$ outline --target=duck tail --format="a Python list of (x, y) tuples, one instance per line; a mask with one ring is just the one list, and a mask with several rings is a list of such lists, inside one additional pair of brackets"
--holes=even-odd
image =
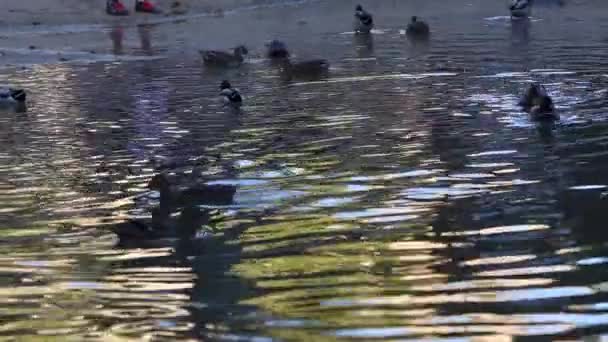
[(23, 102), (26, 100), (26, 94), (24, 90), (20, 89), (11, 89), (10, 91), (11, 97), (15, 99), (16, 101)]

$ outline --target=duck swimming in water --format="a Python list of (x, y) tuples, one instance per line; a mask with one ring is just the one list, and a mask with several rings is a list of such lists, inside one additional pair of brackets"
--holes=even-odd
[(248, 54), (248, 50), (245, 46), (241, 45), (234, 48), (232, 53), (227, 52), (223, 51), (212, 50), (204, 51), (205, 50), (200, 51), (201, 56), (205, 65), (209, 66), (226, 67), (237, 67), (241, 65), (244, 60), (244, 56)]
[(148, 184), (150, 190), (158, 191), (160, 195), (160, 208), (172, 208), (185, 206), (194, 204), (210, 206), (221, 205), (229, 205), (233, 203), (234, 196), (236, 192), (236, 187), (232, 185), (198, 183), (182, 188), (177, 188), (172, 186), (167, 175), (163, 172), (154, 176)]
[(267, 57), (271, 59), (280, 59), (289, 58), (290, 55), (284, 42), (277, 40), (272, 40), (272, 41), (266, 44), (267, 50)]
[(543, 85), (537, 84), (532, 84), (518, 103), (523, 109), (529, 112), (533, 120), (537, 121), (550, 120), (559, 120), (559, 116), (555, 111), (554, 104)]
[(355, 33), (360, 33), (365, 34), (370, 33), (374, 26), (373, 18), (371, 14), (363, 9), (362, 5), (357, 5), (355, 10), (355, 14), (354, 29)]
[(423, 21), (419, 20), (417, 16), (412, 16), (410, 22), (407, 27), (406, 32), (406, 36), (414, 38), (425, 38), (429, 36), (430, 30), (428, 24)]
[(282, 72), (284, 77), (289, 80), (296, 78), (305, 79), (316, 79), (327, 75), (329, 71), (329, 67), (330, 65), (328, 61), (324, 59), (315, 59), (298, 62), (294, 63), (287, 59), (283, 64), (282, 68)]
[(511, 18), (526, 18), (530, 15), (531, 9), (531, 4), (529, 0), (513, 0), (509, 8), (511, 13)]
[(0, 109), (11, 109), (20, 112), (25, 111), (26, 107), (26, 94), (24, 90), (7, 87), (0, 87)]
[(224, 103), (235, 106), (240, 106), (242, 103), (242, 97), (238, 90), (232, 87), (229, 81), (225, 80), (220, 84), (220, 95), (222, 98)]

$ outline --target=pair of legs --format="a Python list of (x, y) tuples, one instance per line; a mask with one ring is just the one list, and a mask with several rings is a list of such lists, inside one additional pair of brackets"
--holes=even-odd
[[(111, 15), (128, 15), (129, 13), (126, 7), (121, 0), (106, 0), (106, 12)], [(160, 10), (155, 6), (153, 4), (150, 0), (136, 0), (135, 5), (135, 12), (152, 13), (160, 13)]]

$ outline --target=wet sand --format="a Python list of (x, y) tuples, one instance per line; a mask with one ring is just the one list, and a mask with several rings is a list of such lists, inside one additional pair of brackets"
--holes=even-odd
[[(154, 3), (162, 9), (163, 14), (143, 14), (132, 11), (136, 0), (123, 0), (131, 12), (129, 16), (121, 17), (106, 15), (104, 0), (26, 0), (18, 2), (11, 2), (0, 16), (0, 68), (13, 67), (29, 67), (33, 65), (80, 61), (87, 62), (122, 60), (145, 58), (154, 55), (161, 57), (159, 52), (150, 50), (150, 30), (144, 28), (154, 26), (157, 33), (162, 35), (163, 46), (175, 46), (177, 41), (174, 24), (195, 19), (207, 33), (213, 30), (214, 25), (235, 10), (267, 5), (261, 0), (225, 0), (219, 5), (217, 1), (207, 0), (180, 0), (178, 8), (174, 6), (175, 0), (158, 0)], [(182, 36), (191, 35), (191, 32), (184, 32)], [(188, 29), (198, 31), (197, 26)], [(199, 49), (193, 48), (194, 53)], [(159, 41), (158, 36), (153, 39)]]
[[(153, 15), (134, 13), (127, 17), (115, 17), (105, 14), (105, 0), (25, 0), (23, 1), (12, 1), (7, 5), (3, 5), (3, 10), (0, 16), (0, 27), (10, 27), (26, 25), (62, 25), (103, 24), (122, 23), (129, 24), (140, 23), (155, 19), (159, 17), (185, 14), (210, 13), (215, 13), (219, 10), (229, 10), (238, 5), (245, 5), (249, 2), (253, 3), (256, 1), (242, 1), (230, 0), (221, 2), (209, 0), (180, 0), (181, 7), (188, 12), (172, 11), (172, 6), (175, 0), (158, 0), (154, 2), (165, 12), (160, 15)], [(124, 0), (125, 5), (132, 11), (135, 0)]]

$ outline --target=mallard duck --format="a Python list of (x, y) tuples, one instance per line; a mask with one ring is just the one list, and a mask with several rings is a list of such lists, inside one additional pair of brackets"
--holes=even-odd
[(26, 102), (26, 94), (24, 90), (7, 87), (0, 87), (0, 108), (8, 109), (12, 109), (18, 111), (24, 111)]
[(531, 4), (529, 0), (512, 0), (512, 2), (509, 8), (511, 13), (511, 17), (514, 18), (525, 18), (529, 16), (531, 11)]
[(354, 29), (356, 33), (370, 33), (374, 26), (373, 18), (371, 14), (363, 9), (361, 5), (357, 5), (355, 12)]
[(548, 96), (547, 92), (544, 86), (537, 83), (535, 83), (530, 85), (518, 103), (518, 105), (522, 107), (526, 110), (528, 110), (535, 105), (539, 98)]
[(176, 188), (172, 188), (168, 177), (165, 173), (161, 173), (154, 176), (148, 184), (148, 188), (159, 192), (160, 196), (160, 207), (165, 208), (180, 207), (186, 205), (196, 204), (201, 205), (229, 205), (233, 203), (233, 199), (236, 192), (236, 187), (232, 185), (212, 184), (214, 185), (204, 184), (194, 184), (191, 186), (180, 189)]
[(330, 65), (328, 61), (324, 59), (313, 59), (294, 63), (287, 59), (283, 64), (282, 72), (285, 77), (290, 80), (294, 78), (298, 78), (311, 79), (318, 78), (324, 76), (328, 74)]
[(558, 120), (559, 116), (555, 111), (554, 104), (543, 85), (537, 84), (532, 84), (518, 103), (523, 109), (529, 112), (533, 120)]
[(278, 40), (274, 40), (266, 44), (267, 50), (267, 57), (271, 59), (281, 59), (288, 58), (290, 55), (284, 42)]
[(230, 67), (234, 67), (239, 66), (243, 63), (244, 59), (244, 55), (248, 54), (248, 49), (244, 46), (241, 45), (234, 48), (233, 53), (230, 53), (223, 51), (207, 50), (209, 51), (200, 51), (204, 64), (209, 66)]
[(410, 37), (426, 37), (430, 34), (430, 30), (428, 24), (423, 21), (419, 20), (417, 16), (412, 16), (411, 19), (410, 23), (408, 25), (406, 30), (406, 34)]
[(224, 103), (232, 105), (239, 106), (242, 104), (242, 97), (239, 92), (239, 91), (233, 88), (232, 87), (229, 81), (225, 80), (220, 84), (220, 95)]
[(548, 96), (543, 96), (538, 98), (535, 105), (530, 109), (530, 114), (533, 120), (537, 121), (554, 120), (559, 120), (559, 115), (556, 113), (552, 99)]

